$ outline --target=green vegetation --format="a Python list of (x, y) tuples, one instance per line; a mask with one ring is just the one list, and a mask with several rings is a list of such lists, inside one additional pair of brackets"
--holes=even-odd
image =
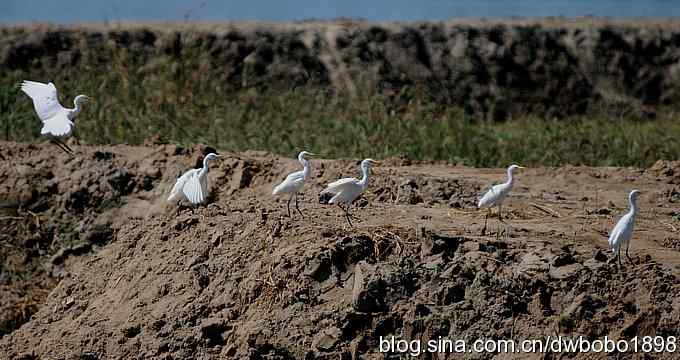
[(77, 120), (76, 136), (81, 142), (93, 144), (123, 143), (138, 144), (157, 140), (187, 145), (204, 142), (225, 150), (266, 150), (292, 157), (301, 147), (340, 158), (405, 156), (415, 160), (441, 160), (475, 166), (505, 166), (510, 162), (537, 165), (649, 166), (658, 159), (678, 159), (680, 128), (677, 117), (680, 91), (674, 66), (678, 61), (678, 21), (612, 22), (594, 19), (571, 20), (545, 19), (502, 22), (393, 25), (362, 23), (247, 24), (183, 24), (93, 25), (71, 28), (38, 25), (0, 28), (0, 139), (35, 142), (41, 129), (29, 98), (19, 91), (20, 80), (53, 81), (59, 87), (62, 104), (71, 106), (73, 97), (81, 92), (94, 98)]
[[(131, 76), (128, 67), (114, 60), (110, 70), (93, 72), (93, 76), (55, 78), (63, 105), (70, 106), (76, 92), (92, 95), (95, 99), (77, 119), (76, 135), (82, 142), (95, 144), (112, 143), (140, 144), (154, 137), (180, 144), (209, 143), (227, 151), (264, 150), (292, 156), (299, 149), (306, 148), (330, 157), (384, 157), (404, 155), (411, 159), (442, 160), (474, 166), (503, 166), (514, 161), (533, 166), (577, 165), (646, 167), (658, 159), (675, 159), (680, 152), (680, 123), (670, 116), (649, 120), (579, 117), (551, 120), (529, 116), (500, 123), (470, 119), (460, 110), (439, 108), (436, 104), (411, 96), (398, 104), (379, 95), (360, 95), (353, 99), (345, 95), (330, 95), (327, 90), (304, 88), (293, 90), (260, 89), (252, 88), (226, 94), (206, 75), (189, 71), (191, 66), (185, 67), (186, 72), (163, 69), (154, 76)], [(31, 141), (38, 137), (40, 126), (30, 101), (19, 89), (22, 72), (16, 72), (0, 77), (0, 125), (2, 140)]]

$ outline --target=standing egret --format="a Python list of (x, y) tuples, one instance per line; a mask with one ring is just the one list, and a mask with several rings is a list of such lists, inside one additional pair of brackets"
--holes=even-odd
[(625, 254), (628, 259), (632, 263), (629, 253), (630, 242), (634, 228), (635, 220), (638, 211), (637, 204), (637, 199), (640, 193), (638, 190), (632, 190), (628, 196), (630, 209), (625, 215), (623, 215), (611, 232), (608, 240), (609, 248), (615, 253), (621, 266), (620, 254), (622, 245), (626, 246)]
[(298, 194), (301, 190), (305, 182), (311, 175), (311, 170), (310, 163), (306, 157), (309, 156), (314, 156), (317, 154), (305, 151), (301, 151), (298, 156), (298, 161), (303, 165), (303, 170), (291, 173), (287, 176), (283, 182), (276, 186), (273, 190), (272, 195), (287, 194), (291, 194), (287, 202), (287, 206), (288, 216), (291, 217), (290, 204), (293, 198), (295, 198), (295, 205), (296, 209), (303, 218), (305, 216), (301, 211), (298, 204)]
[(207, 176), (209, 169), (209, 161), (215, 160), (220, 156), (214, 153), (209, 153), (203, 160), (203, 167), (198, 169), (191, 169), (178, 178), (168, 197), (168, 202), (181, 202), (182, 200), (186, 200), (194, 206), (198, 206), (204, 202), (207, 196), (208, 190)]
[(74, 125), (73, 121), (81, 110), (81, 105), (90, 99), (84, 95), (77, 95), (74, 100), (74, 109), (69, 109), (65, 108), (59, 103), (57, 89), (53, 83), (46, 84), (32, 81), (23, 81), (20, 89), (32, 99), (35, 111), (40, 119), (44, 124), (40, 134), (47, 137), (53, 142), (62, 150), (73, 155), (73, 151), (61, 140), (71, 136)]
[[(361, 180), (354, 178), (344, 178), (331, 183), (321, 192), (321, 195), (328, 194), (335, 194), (328, 202), (330, 204), (337, 204), (344, 212), (347, 220), (350, 226), (353, 226), (351, 220), (351, 203), (359, 197), (364, 192), (367, 187), (369, 179), (371, 167), (380, 163), (370, 158), (362, 161), (361, 164), (361, 168), (363, 176)], [(343, 208), (342, 204), (345, 204), (347, 208)]]
[(488, 218), (492, 207), (497, 206), (498, 208), (498, 212), (499, 220), (502, 221), (501, 210), (502, 203), (512, 189), (515, 179), (514, 174), (517, 169), (524, 169), (524, 167), (513, 164), (508, 167), (507, 172), (508, 180), (504, 183), (496, 185), (486, 192), (480, 199), (477, 206), (479, 208), (487, 208), (488, 210), (485, 219), (484, 228), (481, 233), (484, 234), (486, 230)]

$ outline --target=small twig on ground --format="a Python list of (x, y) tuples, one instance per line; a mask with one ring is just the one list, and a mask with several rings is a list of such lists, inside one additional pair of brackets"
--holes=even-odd
[(557, 218), (561, 218), (561, 215), (556, 211), (546, 206), (544, 206), (534, 203), (530, 203), (530, 205), (539, 210), (547, 214)]
[(646, 267), (652, 266), (658, 264), (653, 262), (651, 263), (647, 263), (636, 266), (635, 269), (642, 269)]
[(503, 264), (504, 262), (502, 261), (488, 256), (480, 255), (480, 257), (490, 260), (495, 261), (495, 262)]
[(671, 228), (673, 232), (678, 232), (678, 230), (675, 226), (670, 223), (664, 222), (660, 222), (663, 224)]
[(26, 211), (34, 218), (36, 226), (37, 227), (39, 228), (40, 226), (40, 219), (38, 215), (33, 212), (29, 210)]
[(0, 217), (0, 221), (7, 220), (22, 220), (23, 218), (24, 217), (10, 216), (6, 216), (4, 217)]
[(115, 282), (113, 286), (113, 288), (117, 287), (118, 284), (121, 280), (124, 275), (123, 273), (122, 276), (121, 274)]

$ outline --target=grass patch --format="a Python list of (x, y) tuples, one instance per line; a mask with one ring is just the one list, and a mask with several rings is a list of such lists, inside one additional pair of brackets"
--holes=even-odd
[[(177, 66), (160, 63), (152, 75), (133, 75), (135, 67), (124, 58), (113, 58), (109, 71), (91, 71), (88, 76), (58, 75), (53, 81), (59, 86), (62, 105), (69, 106), (76, 93), (83, 93), (96, 98), (77, 119), (76, 136), (85, 143), (98, 144), (120, 143), (139, 144), (155, 136), (180, 144), (208, 143), (230, 151), (265, 150), (290, 156), (304, 148), (335, 158), (348, 158), (404, 156), (416, 160), (442, 160), (473, 166), (504, 166), (512, 162), (535, 166), (581, 165), (646, 167), (659, 159), (673, 159), (680, 153), (680, 125), (672, 115), (646, 121), (627, 119), (583, 116), (552, 120), (529, 116), (500, 123), (471, 119), (462, 110), (440, 107), (415, 95), (398, 102), (373, 93), (352, 99), (346, 96), (329, 94), (327, 89), (303, 88), (285, 90), (253, 88), (227, 93), (206, 74), (200, 74), (200, 63)], [(40, 79), (48, 76), (44, 73), (29, 77), (18, 71), (0, 76), (0, 127), (3, 139), (15, 141), (31, 141), (39, 137), (40, 125), (29, 98), (18, 90), (22, 78)]]

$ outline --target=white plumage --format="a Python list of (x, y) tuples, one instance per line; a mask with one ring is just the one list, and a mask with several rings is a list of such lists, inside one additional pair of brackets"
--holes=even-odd
[(640, 192), (637, 190), (632, 190), (629, 195), (629, 211), (624, 215), (621, 218), (611, 232), (608, 240), (609, 244), (609, 247), (618, 259), (620, 265), (620, 255), (623, 245), (626, 248), (625, 253), (627, 258), (630, 259), (629, 252), (630, 242), (633, 233), (636, 215), (638, 210), (637, 205), (637, 198)]
[(514, 172), (518, 169), (523, 169), (523, 167), (514, 164), (509, 166), (507, 170), (508, 180), (504, 183), (495, 185), (483, 195), (480, 199), (478, 203), (478, 208), (487, 208), (495, 206), (499, 206), (500, 207), (507, 196), (512, 189), (515, 180), (514, 176)]
[(297, 210), (302, 217), (303, 215), (298, 205), (298, 194), (302, 189), (306, 180), (311, 176), (311, 167), (309, 162), (306, 157), (309, 156), (314, 156), (317, 154), (305, 151), (301, 151), (298, 156), (298, 160), (303, 167), (303, 170), (291, 173), (285, 178), (283, 182), (273, 188), (272, 195), (290, 194), (287, 204), (288, 216), (291, 217), (290, 206), (291, 200), (295, 197), (295, 205)]
[[(500, 220), (502, 221), (501, 212), (502, 203), (511, 191), (515, 181), (514, 174), (516, 170), (525, 168), (517, 165), (513, 164), (508, 167), (507, 172), (508, 180), (504, 183), (495, 185), (480, 198), (478, 204), (478, 208), (490, 208), (496, 206), (498, 207), (498, 215)], [(481, 233), (485, 233), (487, 221), (489, 213), (488, 212), (485, 221), (484, 228)]]
[(305, 176), (305, 171), (301, 170), (290, 174), (285, 178), (283, 182), (274, 187), (271, 195), (290, 194), (295, 194), (301, 190), (303, 186), (309, 175)]
[(186, 172), (180, 177), (177, 180), (170, 193), (168, 200), (170, 202), (180, 202), (184, 200), (195, 206), (201, 204), (206, 200), (208, 193), (207, 175), (209, 170), (208, 162), (214, 160), (219, 156), (211, 152), (210, 154), (206, 155), (203, 161), (203, 167), (199, 169), (193, 169)]
[(74, 125), (73, 121), (81, 110), (81, 105), (90, 99), (84, 95), (78, 95), (74, 100), (74, 108), (70, 109), (64, 108), (59, 102), (57, 89), (53, 83), (46, 84), (32, 81), (23, 81), (20, 89), (32, 99), (35, 111), (40, 119), (43, 123), (41, 134), (49, 137), (56, 142), (64, 151), (71, 152), (69, 148), (58, 139), (68, 137), (72, 134)]
[[(365, 190), (367, 188), (370, 175), (370, 170), (373, 164), (379, 164), (378, 162), (372, 159), (366, 159), (361, 162), (361, 168), (363, 176), (361, 180), (354, 178), (344, 178), (331, 183), (322, 191), (321, 195), (328, 193), (333, 194), (333, 197), (327, 202), (330, 204), (336, 204), (344, 210), (347, 221), (351, 227), (351, 205)], [(344, 204), (346, 208), (341, 207)]]

